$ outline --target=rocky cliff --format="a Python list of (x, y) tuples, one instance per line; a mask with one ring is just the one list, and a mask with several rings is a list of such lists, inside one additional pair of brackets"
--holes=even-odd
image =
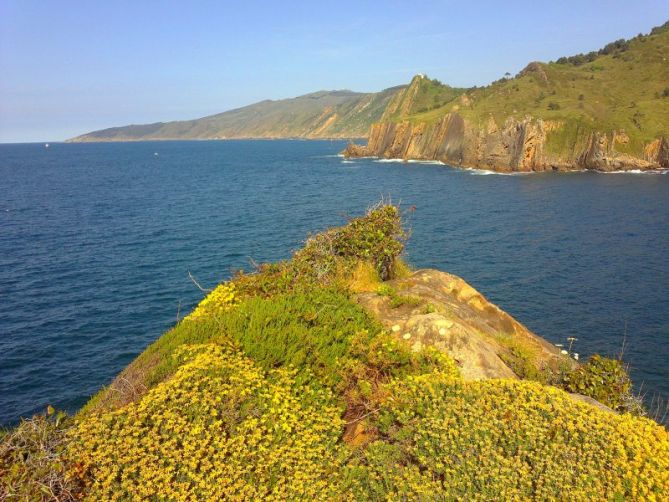
[(455, 89), (421, 75), (415, 76), (410, 85), (392, 98), (381, 119), (370, 128), (367, 145), (349, 145), (345, 152), (347, 156), (375, 156), (387, 158), (440, 160), (451, 165), (502, 171), (593, 170), (669, 169), (669, 22), (646, 35), (641, 35), (631, 40), (619, 40), (598, 51), (546, 63), (532, 62), (514, 77), (507, 76), (483, 88)]
[(553, 171), (590, 169), (607, 171), (669, 168), (669, 140), (663, 136), (644, 144), (642, 150), (633, 154), (621, 151), (616, 147), (627, 144), (625, 131), (591, 131), (583, 138), (579, 138), (571, 148), (556, 152), (551, 151), (548, 144), (552, 133), (561, 133), (564, 123), (528, 116), (520, 120), (510, 117), (499, 126), (491, 115), (486, 125), (475, 124), (453, 111), (432, 123), (420, 122), (384, 122), (373, 124), (368, 135), (368, 145), (349, 144), (344, 153), (348, 157), (376, 156), (386, 158), (437, 160), (455, 166), (502, 171)]

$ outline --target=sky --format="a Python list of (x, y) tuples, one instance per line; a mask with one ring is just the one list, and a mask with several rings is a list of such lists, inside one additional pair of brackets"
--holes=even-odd
[(122, 125), (197, 118), (267, 99), (282, 99), (324, 89), (375, 91), (407, 82), (418, 72), (454, 86), (485, 85), (509, 72), (515, 74), (533, 60), (547, 61), (599, 48), (613, 40), (635, 36), (669, 20), (669, 0), (495, 1), (324, 1), (149, 1), (0, 0), (0, 142), (58, 141), (96, 129)]

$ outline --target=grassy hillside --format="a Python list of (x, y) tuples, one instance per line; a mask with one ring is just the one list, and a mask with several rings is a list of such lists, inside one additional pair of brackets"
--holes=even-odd
[[(485, 125), (492, 116), (499, 127), (510, 117), (521, 120), (527, 115), (561, 124), (548, 137), (548, 149), (557, 152), (575, 148), (577, 142), (583, 142), (591, 131), (623, 131), (628, 138), (622, 138), (616, 147), (619, 152), (641, 152), (644, 144), (658, 137), (669, 137), (669, 22), (647, 34), (627, 41), (617, 41), (596, 52), (560, 59), (556, 62), (545, 63), (535, 62), (530, 64), (515, 77), (503, 78), (486, 87), (469, 89), (459, 93), (446, 86), (440, 86), (428, 79), (420, 79), (420, 95), (441, 95), (452, 98), (439, 106), (425, 110), (426, 101), (418, 102), (405, 113), (385, 116), (394, 121), (404, 120), (431, 123), (454, 110), (473, 124)], [(406, 99), (410, 87), (397, 100)]]
[[(507, 380), (463, 381), (455, 361), (428, 345), (418, 350), (380, 326), (355, 302), (355, 291), (383, 291), (383, 281), (406, 272), (400, 258), (405, 237), (397, 207), (380, 205), (363, 217), (310, 238), (291, 260), (260, 266), (253, 274), (241, 274), (214, 289), (189, 316), (153, 344), (73, 419), (51, 412), (23, 423), (0, 440), (0, 497), (19, 500), (274, 500), (559, 499), (660, 500), (669, 488), (669, 433), (650, 419), (604, 411), (571, 399), (564, 391), (533, 381)], [(587, 380), (568, 374), (585, 391), (608, 380), (599, 365)]]
[(423, 75), (418, 75), (412, 79), (408, 87), (394, 96), (383, 114), (382, 121), (397, 121), (418, 114), (422, 114), (434, 110), (438, 110), (450, 103), (466, 91), (466, 89), (460, 88), (454, 88), (444, 84), (435, 79), (430, 79)]
[(362, 137), (366, 135), (372, 123), (379, 120), (389, 101), (400, 88), (391, 88), (378, 93), (357, 93), (349, 91), (322, 91), (290, 99), (274, 101), (268, 100), (248, 106), (195, 120), (117, 127), (92, 132), (72, 139), (71, 141), (119, 141), (177, 139), (270, 138), (287, 137), (303, 138)]

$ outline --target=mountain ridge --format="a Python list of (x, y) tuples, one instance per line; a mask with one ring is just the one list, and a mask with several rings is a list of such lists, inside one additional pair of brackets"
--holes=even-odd
[(266, 100), (197, 119), (118, 126), (90, 132), (67, 140), (69, 142), (89, 142), (205, 139), (298, 138), (319, 139), (364, 137), (372, 124), (380, 119), (387, 104), (394, 94), (400, 91), (404, 86), (395, 86), (376, 93), (364, 93), (347, 90), (322, 90), (291, 98), (276, 100)]

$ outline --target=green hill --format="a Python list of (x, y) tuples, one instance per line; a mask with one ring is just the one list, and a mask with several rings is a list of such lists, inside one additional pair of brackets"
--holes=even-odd
[(534, 170), (582, 168), (615, 169), (669, 167), (669, 22), (647, 34), (614, 42), (597, 52), (565, 58), (549, 63), (532, 62), (514, 78), (508, 76), (482, 88), (454, 89), (422, 76), (415, 77), (406, 89), (394, 97), (382, 119), (370, 132), (368, 148), (359, 153), (352, 149), (348, 153), (406, 158), (430, 158), (471, 167), (480, 167), (504, 170)]
[(389, 101), (402, 86), (375, 93), (358, 93), (350, 91), (321, 91), (289, 99), (275, 101), (267, 100), (241, 108), (194, 120), (117, 127), (91, 132), (69, 140), (73, 142), (161, 140), (188, 139), (267, 138), (344, 138), (365, 137), (372, 123), (380, 119)]

